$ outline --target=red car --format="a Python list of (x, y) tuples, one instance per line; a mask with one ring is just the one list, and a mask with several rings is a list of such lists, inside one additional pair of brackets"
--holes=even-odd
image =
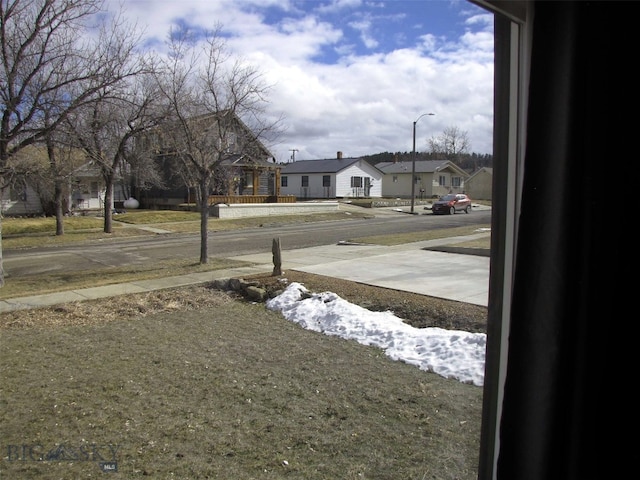
[(439, 199), (438, 201), (434, 202), (431, 208), (433, 214), (454, 214), (459, 211), (463, 211), (466, 213), (470, 213), (472, 208), (471, 199), (465, 194), (447, 194)]

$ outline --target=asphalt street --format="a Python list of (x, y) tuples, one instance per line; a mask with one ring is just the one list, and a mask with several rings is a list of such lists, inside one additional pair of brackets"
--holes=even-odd
[[(409, 207), (404, 210), (393, 208), (365, 209), (375, 214), (375, 218), (299, 224), (265, 224), (259, 228), (211, 232), (208, 241), (208, 249), (210, 258), (227, 258), (249, 254), (270, 253), (273, 239), (279, 238), (283, 251), (295, 250), (322, 245), (333, 245), (355, 238), (365, 237), (373, 234), (385, 235), (440, 228), (449, 228), (471, 223), (490, 224), (490, 208), (477, 207), (471, 215), (463, 214), (436, 216), (430, 214), (408, 215)], [(147, 227), (149, 236), (109, 240), (89, 245), (70, 245), (22, 250), (3, 250), (3, 267), (8, 278), (42, 274), (48, 274), (87, 270), (98, 268), (148, 264), (180, 259), (197, 261), (200, 254), (200, 238), (198, 234), (178, 234)], [(339, 208), (347, 212), (364, 209), (342, 203)]]
[[(417, 242), (393, 246), (368, 245), (339, 242), (328, 245), (286, 250), (282, 252), (282, 268), (286, 278), (286, 270), (298, 270), (392, 289), (405, 291), (486, 306), (488, 301), (489, 257), (432, 250), (440, 245), (449, 245), (491, 235), (489, 231), (478, 231), (475, 235)], [(222, 278), (240, 277), (273, 271), (273, 254), (269, 251), (239, 254), (227, 258), (247, 262), (243, 267), (149, 280), (129, 282), (108, 286), (74, 290), (44, 295), (19, 297), (0, 301), (0, 312), (30, 308), (35, 308), (69, 302), (108, 297), (202, 283)], [(56, 255), (54, 264), (49, 253), (31, 256), (26, 263), (42, 272), (63, 266), (71, 259), (67, 254)], [(115, 255), (119, 261), (126, 263), (144, 261), (133, 251), (113, 251), (103, 253), (113, 262)], [(379, 215), (393, 215), (399, 212), (389, 209)]]

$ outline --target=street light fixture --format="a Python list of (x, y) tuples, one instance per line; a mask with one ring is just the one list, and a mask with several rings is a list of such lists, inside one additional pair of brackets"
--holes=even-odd
[(411, 208), (410, 212), (413, 214), (414, 213), (415, 195), (415, 175), (416, 153), (416, 124), (422, 117), (427, 116), (434, 116), (436, 113), (424, 113), (416, 119), (413, 123), (413, 139), (412, 162), (411, 190)]

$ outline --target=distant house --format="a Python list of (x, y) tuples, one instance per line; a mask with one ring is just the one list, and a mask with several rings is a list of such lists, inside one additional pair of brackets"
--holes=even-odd
[(489, 167), (483, 167), (470, 176), (466, 181), (465, 184), (466, 193), (474, 200), (492, 200), (493, 169)]
[[(100, 211), (104, 209), (105, 188), (103, 179), (100, 169), (91, 162), (87, 162), (85, 154), (82, 150), (77, 149), (60, 155), (64, 157), (66, 172), (62, 200), (64, 213), (85, 213), (89, 211)], [(53, 179), (44, 174), (34, 174), (30, 176), (22, 176), (12, 179), (11, 183), (5, 186), (0, 193), (0, 203), (2, 214), (7, 216), (53, 214)], [(43, 146), (30, 146), (21, 151), (18, 158), (42, 172), (48, 172), (48, 160), (46, 150)]]
[[(105, 183), (99, 168), (91, 162), (83, 165), (74, 171), (71, 182), (70, 195), (71, 212), (100, 211), (104, 211), (104, 201), (106, 194)], [(118, 194), (120, 190), (116, 189), (114, 193), (114, 200), (123, 200)], [(112, 203), (111, 208), (115, 206)]]
[[(212, 113), (195, 117), (191, 120), (201, 134), (200, 138), (196, 139), (196, 148), (210, 153), (212, 159), (217, 157), (218, 164), (210, 192), (210, 202), (220, 201), (235, 203), (239, 200), (231, 198), (240, 196), (253, 197), (258, 201), (272, 200), (279, 195), (278, 182), (280, 167), (275, 161), (272, 153), (258, 140), (247, 126), (232, 112), (225, 111), (218, 114)], [(179, 129), (172, 130), (171, 126), (163, 126), (146, 133), (139, 140), (139, 148), (152, 153), (164, 186), (152, 188), (143, 192), (137, 192), (137, 198), (145, 208), (170, 208), (187, 203), (195, 203), (197, 180), (182, 165), (175, 145), (184, 143), (185, 139), (181, 137)]]
[(44, 210), (37, 192), (27, 181), (23, 181), (16, 184), (5, 187), (0, 193), (0, 204), (3, 217), (4, 216), (39, 215), (43, 213)]
[(382, 172), (361, 158), (343, 158), (342, 152), (338, 152), (336, 158), (329, 159), (297, 161), (282, 165), (280, 177), (280, 190), (282, 195), (294, 195), (299, 199), (340, 198), (382, 197)]
[[(465, 191), (465, 183), (469, 174), (449, 160), (415, 160), (415, 186), (414, 191), (417, 198), (436, 198), (448, 193), (461, 193)], [(384, 173), (382, 181), (382, 197), (411, 198), (412, 187), (411, 182), (413, 162), (409, 161), (401, 162), (382, 162), (375, 165)]]

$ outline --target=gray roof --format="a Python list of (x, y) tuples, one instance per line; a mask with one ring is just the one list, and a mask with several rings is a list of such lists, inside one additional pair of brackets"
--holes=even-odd
[[(411, 173), (412, 169), (412, 161), (403, 161), (399, 162), (381, 162), (375, 165), (377, 168), (381, 170), (386, 174), (403, 173)], [(451, 163), (447, 160), (416, 160), (415, 165), (415, 173), (433, 173)]]
[(333, 159), (305, 160), (284, 164), (281, 169), (281, 174), (322, 173), (336, 173), (358, 162), (362, 158), (335, 158)]

